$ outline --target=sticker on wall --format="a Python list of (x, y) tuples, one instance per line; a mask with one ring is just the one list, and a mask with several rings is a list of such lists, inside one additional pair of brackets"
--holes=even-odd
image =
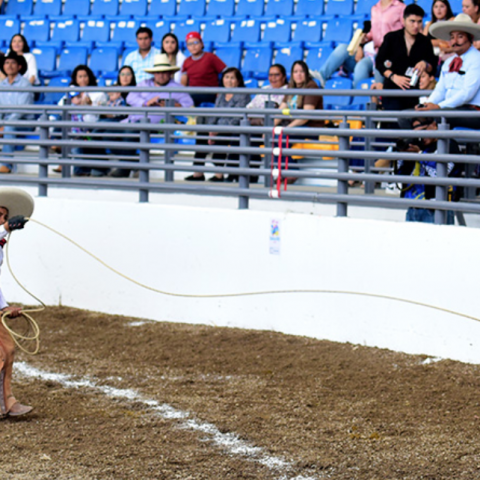
[(281, 238), (280, 235), (280, 221), (276, 219), (272, 219), (270, 227), (269, 248), (269, 253), (273, 255), (279, 255), (280, 253)]

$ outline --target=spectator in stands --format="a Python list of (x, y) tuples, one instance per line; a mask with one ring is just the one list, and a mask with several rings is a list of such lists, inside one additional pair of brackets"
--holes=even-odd
[[(310, 111), (323, 109), (323, 100), (321, 95), (286, 95), (278, 108), (282, 111), (288, 109), (290, 110), (301, 109)], [(318, 89), (316, 82), (311, 78), (307, 64), (300, 60), (293, 63), (291, 71), (291, 77), (288, 86), (289, 89)], [(324, 127), (324, 121), (322, 120), (296, 118), (297, 119), (284, 121), (275, 118), (275, 125), (282, 124), (287, 127)]]
[(320, 82), (323, 88), (326, 82), (332, 75), (337, 70), (342, 66), (347, 73), (353, 73), (353, 87), (357, 88), (360, 83), (375, 74), (376, 82), (382, 82), (382, 78), (378, 71), (374, 69), (375, 64), (374, 58), (383, 41), (386, 34), (396, 30), (402, 28), (402, 16), (406, 5), (400, 0), (381, 0), (371, 8), (371, 30), (362, 37), (361, 44), (354, 55), (350, 55), (347, 49), (349, 44), (338, 44), (334, 51), (329, 57), (319, 72), (311, 72), (312, 76)]
[(432, 5), (431, 14), (432, 20), (426, 23), (423, 33), (426, 36), (430, 39), (434, 48), (434, 53), (438, 56), (442, 62), (454, 54), (448, 42), (436, 39), (429, 33), (430, 26), (441, 21), (451, 21), (454, 17), (450, 4), (447, 0), (435, 0)]
[[(480, 39), (480, 25), (473, 22), (467, 14), (458, 14), (453, 21), (434, 24), (429, 30), (434, 37), (444, 40), (448, 39), (455, 55), (447, 60), (442, 67), (440, 78), (438, 83), (424, 105), (417, 105), (416, 111), (437, 110), (480, 111), (480, 52), (473, 46), (473, 42)], [(480, 129), (480, 116), (472, 117), (464, 117), (460, 116), (456, 118), (449, 118), (448, 122), (452, 128), (460, 126), (475, 129)], [(402, 128), (409, 127), (405, 120)]]
[(9, 47), (9, 51), (13, 51), (18, 55), (23, 55), (27, 63), (27, 71), (23, 76), (29, 81), (31, 85), (39, 85), (40, 83), (38, 76), (38, 70), (36, 60), (34, 56), (30, 51), (28, 43), (24, 36), (20, 34), (16, 34), (11, 39)]
[[(462, 0), (462, 12), (470, 16), (474, 23), (480, 24), (480, 0)], [(474, 47), (480, 50), (480, 41), (474, 41)]]
[[(25, 57), (12, 51), (9, 54), (1, 58), (0, 69), (6, 77), (0, 84), (0, 105), (28, 105), (34, 102), (33, 93), (29, 92), (1, 91), (2, 87), (30, 87), (30, 82), (22, 76), (27, 72), (28, 67)], [(24, 131), (28, 129), (6, 125), (3, 129), (3, 139), (16, 139), (15, 132)], [(11, 113), (2, 113), (3, 120), (26, 120), (33, 117), (24, 113), (16, 112)], [(4, 163), (0, 165), (0, 173), (11, 173), (13, 166), (9, 163)], [(15, 147), (14, 145), (3, 145), (3, 154), (13, 154)]]
[[(129, 66), (123, 66), (118, 73), (117, 80), (113, 86), (130, 87), (136, 87), (136, 82), (135, 75), (132, 68)], [(116, 107), (127, 105), (126, 101), (127, 97), (130, 92), (109, 92), (108, 97), (107, 106)], [(120, 121), (128, 117), (128, 115), (119, 115), (113, 112), (110, 114), (105, 114), (100, 116), (100, 121)]]
[[(183, 65), (181, 82), (183, 86), (198, 87), (219, 87), (218, 76), (226, 67), (225, 63), (218, 57), (214, 54), (204, 51), (204, 45), (199, 32), (190, 32), (186, 37), (186, 44), (191, 56), (186, 59)], [(192, 94), (196, 107), (203, 103), (214, 103), (216, 98), (216, 92), (209, 94)]]
[[(138, 84), (138, 87), (159, 87), (159, 92), (142, 92), (134, 90), (127, 97), (127, 103), (132, 106), (137, 107), (150, 107), (158, 111), (148, 115), (148, 117), (151, 123), (159, 123), (165, 118), (161, 108), (165, 106), (165, 100), (171, 98), (174, 102), (174, 106), (187, 108), (193, 106), (193, 101), (191, 97), (180, 84), (174, 81), (172, 77), (174, 72), (178, 71), (180, 67), (171, 65), (167, 54), (159, 54), (155, 56), (153, 67), (146, 69), (147, 73), (153, 74), (153, 79), (144, 80)], [(112, 171), (111, 176), (116, 177), (127, 177), (131, 174), (129, 169), (116, 169)], [(136, 123), (143, 121), (144, 116), (141, 114), (132, 114), (123, 122)], [(178, 88), (178, 92), (170, 93), (162, 91), (162, 87), (174, 88)], [(131, 155), (131, 150), (129, 151), (117, 151), (116, 154), (122, 154)], [(131, 129), (123, 133), (134, 133)], [(126, 141), (132, 141), (127, 138)]]
[(178, 39), (173, 33), (168, 33), (163, 36), (162, 41), (161, 53), (167, 54), (169, 58), (171, 65), (180, 67), (179, 71), (175, 73), (174, 78), (175, 82), (181, 83), (182, 74), (181, 70), (186, 57), (183, 53), (179, 48), (179, 44)]
[[(250, 95), (242, 93), (220, 93), (217, 97), (215, 103), (215, 108), (245, 108), (250, 100)], [(239, 146), (239, 139), (232, 140), (231, 137), (235, 136), (233, 129), (227, 133), (210, 132), (208, 140), (197, 141), (197, 144), (204, 144), (222, 146)], [(237, 68), (231, 67), (225, 70), (222, 75), (222, 86), (231, 89), (245, 87), (243, 76)], [(208, 118), (207, 123), (211, 125), (228, 126), (232, 127), (240, 124), (241, 117), (216, 116)], [(218, 166), (223, 166), (223, 163), (215, 162), (215, 160), (223, 160), (227, 159), (230, 162), (239, 160), (239, 155), (235, 153), (213, 153), (212, 158), (214, 164)], [(189, 181), (205, 180), (204, 174), (195, 172), (192, 176), (185, 178)], [(212, 182), (223, 182), (224, 178), (223, 174), (217, 173), (208, 180)], [(229, 175), (225, 181), (231, 182), (239, 180), (237, 175)], [(195, 159), (206, 158), (206, 154), (197, 153)], [(204, 162), (194, 162), (194, 165), (204, 165)], [(228, 140), (221, 137), (230, 137)]]
[(153, 78), (145, 70), (154, 66), (154, 59), (160, 52), (157, 48), (152, 47), (153, 33), (151, 29), (147, 27), (140, 27), (136, 33), (136, 39), (139, 49), (128, 54), (124, 62), (124, 65), (131, 66), (134, 72), (137, 82), (139, 82)]
[[(419, 78), (425, 70), (430, 73), (436, 71), (437, 59), (434, 54), (431, 42), (421, 32), (424, 14), (423, 8), (415, 4), (409, 4), (404, 11), (404, 28), (387, 34), (383, 43), (380, 48), (376, 58), (376, 67), (385, 78), (384, 83), (384, 89), (403, 90), (416, 87), (418, 83), (411, 85), (411, 78), (415, 73)], [(416, 98), (404, 97), (392, 97), (384, 96), (383, 105), (386, 110), (401, 110), (414, 107), (417, 103)]]
[[(429, 155), (436, 153), (437, 149), (437, 139), (433, 138), (426, 138), (422, 139), (400, 139), (397, 143), (397, 151), (422, 154), (418, 161), (411, 161), (397, 160), (396, 173), (400, 175), (404, 175), (426, 177), (437, 177), (437, 162), (428, 159)], [(411, 184), (403, 184), (401, 191), (401, 197), (414, 200), (430, 200), (435, 198), (435, 185)], [(429, 223), (434, 223), (434, 210), (426, 208), (417, 208), (409, 207), (406, 216), (406, 221)], [(434, 131), (438, 130), (436, 121), (432, 118), (417, 118), (413, 120), (413, 128), (418, 131), (425, 130)], [(457, 177), (461, 176), (464, 166), (463, 164), (455, 164), (451, 161), (447, 165), (448, 177)], [(448, 201), (458, 201), (461, 195), (461, 189), (454, 187), (449, 187), (448, 196)], [(449, 143), (449, 154), (460, 154), (458, 144), (452, 139)], [(454, 216), (452, 211), (447, 211), (447, 224), (454, 224)]]

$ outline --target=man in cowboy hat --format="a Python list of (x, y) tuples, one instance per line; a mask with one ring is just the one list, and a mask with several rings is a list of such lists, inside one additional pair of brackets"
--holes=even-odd
[[(430, 34), (439, 39), (449, 41), (453, 51), (456, 55), (448, 58), (442, 66), (440, 78), (434, 90), (427, 100), (424, 105), (418, 105), (414, 108), (418, 111), (454, 109), (452, 110), (475, 111), (480, 110), (480, 53), (473, 45), (474, 41), (480, 40), (480, 25), (474, 23), (467, 14), (459, 14), (451, 22), (437, 22), (430, 27)], [(446, 121), (452, 128), (459, 126), (476, 129), (480, 129), (480, 115), (474, 118), (450, 118)]]
[[(183, 86), (173, 80), (173, 73), (179, 70), (179, 67), (170, 64), (169, 59), (167, 54), (159, 54), (155, 56), (153, 67), (145, 69), (146, 72), (153, 74), (153, 78), (142, 81), (127, 97), (127, 104), (136, 107), (151, 107), (158, 110), (155, 113), (149, 114), (148, 117), (151, 123), (159, 123), (164, 119), (164, 115), (160, 108), (165, 106), (166, 100), (170, 98), (174, 101), (174, 106), (188, 108), (194, 105), (192, 98), (185, 90)], [(117, 169), (111, 172), (111, 176), (118, 177), (128, 177), (131, 171), (127, 169)], [(143, 120), (144, 116), (140, 114), (132, 114), (123, 122), (134, 123), (139, 122)], [(157, 87), (159, 92), (145, 92), (137, 91), (142, 87)], [(178, 88), (178, 91), (170, 93), (163, 91), (163, 87), (170, 88)], [(116, 154), (123, 154), (130, 155), (131, 151), (122, 151), (116, 150)]]
[[(33, 198), (21, 189), (9, 187), (0, 188), (0, 266), (3, 262), (3, 248), (6, 242), (5, 238), (11, 231), (15, 230), (22, 229), (27, 221), (26, 217), (30, 217), (33, 212), (34, 206)], [(16, 400), (12, 392), (11, 383), (14, 358), (14, 343), (12, 338), (2, 322), (0, 322), (0, 416), (19, 416), (30, 412), (33, 408), (21, 404)], [(10, 306), (9, 307), (0, 289), (0, 305), (1, 315), (8, 313), (10, 317), (16, 317), (21, 315), (21, 308)]]
[[(34, 98), (33, 93), (29, 92), (1, 91), (3, 87), (31, 87), (30, 82), (22, 76), (27, 70), (27, 64), (25, 59), (22, 55), (18, 55), (14, 52), (10, 52), (8, 55), (0, 59), (0, 70), (7, 76), (4, 80), (0, 82), (0, 105), (24, 105), (33, 104)], [(32, 117), (20, 112), (6, 113), (0, 112), (4, 120), (20, 120)], [(21, 128), (7, 125), (3, 130), (3, 139), (16, 139), (14, 132), (25, 130)], [(12, 164), (6, 163), (0, 164), (0, 173), (10, 173), (12, 170)], [(13, 154), (16, 145), (3, 145), (3, 154)]]

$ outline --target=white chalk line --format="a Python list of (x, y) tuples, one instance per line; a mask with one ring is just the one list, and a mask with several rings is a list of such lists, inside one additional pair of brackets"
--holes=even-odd
[[(165, 420), (178, 420), (180, 428), (203, 433), (209, 441), (233, 455), (243, 456), (260, 464), (271, 470), (281, 470), (288, 471), (293, 467), (292, 463), (281, 458), (269, 455), (260, 447), (253, 446), (241, 439), (234, 433), (222, 433), (213, 423), (196, 421), (189, 412), (180, 410), (166, 404), (153, 399), (146, 398), (134, 389), (128, 389), (118, 388), (106, 385), (100, 385), (93, 380), (87, 379), (74, 379), (71, 375), (43, 371), (24, 362), (15, 362), (15, 372), (25, 377), (58, 383), (67, 388), (75, 389), (86, 388), (98, 391), (112, 398), (142, 403)], [(297, 476), (291, 477), (284, 474), (277, 480), (317, 480), (313, 477)]]

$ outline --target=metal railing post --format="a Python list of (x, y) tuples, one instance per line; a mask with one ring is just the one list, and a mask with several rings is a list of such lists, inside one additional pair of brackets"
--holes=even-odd
[[(249, 164), (250, 156), (247, 154), (241, 153), (239, 157), (239, 168), (249, 168)], [(244, 188), (249, 188), (250, 179), (250, 175), (240, 174), (239, 177), (239, 187), (243, 189)], [(249, 205), (249, 196), (239, 196), (239, 200), (238, 209), (248, 209)], [(240, 147), (245, 148), (250, 145), (249, 138), (248, 134), (242, 133), (240, 136)], [(244, 127), (249, 126), (249, 122), (246, 116), (240, 121), (240, 126)]]
[[(435, 201), (446, 201), (447, 197), (448, 187), (446, 186), (437, 185), (435, 188)], [(449, 140), (439, 137), (437, 143), (437, 153), (442, 155), (448, 153), (449, 149)], [(443, 178), (448, 176), (448, 163), (437, 162), (436, 168), (437, 178)], [(434, 224), (446, 224), (447, 212), (444, 210), (435, 210), (434, 215)], [(443, 121), (438, 126), (438, 131), (445, 131), (449, 130), (449, 125)]]
[[(345, 151), (349, 149), (349, 134), (339, 134), (339, 149)], [(348, 180), (337, 180), (337, 194), (344, 195), (348, 194)], [(347, 209), (348, 205), (347, 202), (337, 202), (337, 217), (347, 217)], [(348, 173), (349, 160), (347, 159), (338, 158), (338, 173)], [(349, 129), (349, 124), (344, 120), (340, 125), (340, 129)]]
[[(263, 164), (265, 169), (270, 169), (271, 165), (270, 164), (271, 161), (270, 154), (271, 149), (273, 140), (271, 131), (264, 135), (264, 149), (265, 151)], [(274, 122), (272, 116), (268, 113), (266, 113), (264, 119), (264, 126), (273, 128)], [(274, 101), (268, 100), (265, 104), (265, 108), (270, 109), (277, 107)], [(265, 187), (271, 187), (271, 178), (269, 175), (265, 175), (264, 183)]]
[[(71, 166), (62, 165), (62, 178), (71, 178)], [(61, 147), (61, 160), (65, 160), (67, 159), (71, 149), (65, 145)], [(71, 115), (69, 111), (65, 110), (62, 113), (62, 121), (71, 120)], [(62, 142), (68, 140), (68, 136), (67, 127), (62, 127), (62, 137), (61, 135)], [(68, 94), (65, 101), (65, 105), (71, 105), (71, 100)]]
[[(42, 183), (40, 180), (39, 184), (38, 195), (41, 197), (46, 197), (47, 195), (48, 186), (47, 183)], [(43, 179), (48, 178), (48, 165), (39, 165), (39, 179)], [(40, 146), (39, 151), (39, 159), (42, 160), (48, 159), (48, 146)], [(40, 140), (48, 140), (48, 127), (40, 127), (39, 136)], [(39, 120), (43, 122), (49, 120), (45, 112), (40, 116)]]
[[(164, 161), (166, 165), (173, 163), (172, 158), (173, 151), (167, 149), (164, 154)], [(164, 176), (164, 180), (167, 182), (174, 182), (174, 170), (166, 170)], [(169, 144), (171, 142), (172, 134), (171, 130), (164, 131), (164, 136), (165, 144)], [(170, 96), (169, 98), (165, 100), (165, 107), (173, 107), (175, 102)], [(170, 112), (166, 112), (165, 117), (165, 123), (170, 124), (173, 116)]]
[[(139, 161), (140, 165), (145, 165), (149, 163), (150, 157), (150, 150), (141, 148), (139, 155)], [(139, 169), (139, 179), (141, 183), (149, 183), (149, 169)], [(149, 200), (149, 190), (140, 188), (139, 193), (139, 203), (147, 203)], [(150, 143), (150, 131), (146, 130), (140, 130), (140, 143)], [(149, 124), (149, 119), (146, 112), (142, 120), (141, 124)]]
[[(365, 181), (365, 187), (364, 194), (374, 194), (374, 188), (375, 182), (371, 181)], [(364, 172), (367, 174), (371, 173), (371, 168), (372, 160), (368, 159), (365, 159), (365, 163)], [(370, 151), (371, 149), (372, 138), (368, 136), (369, 137), (365, 137), (365, 146), (364, 151)], [(366, 129), (371, 129), (373, 124), (372, 117), (368, 116), (366, 117), (365, 126)], [(376, 105), (372, 102), (367, 102), (367, 111), (372, 111), (376, 110)]]

